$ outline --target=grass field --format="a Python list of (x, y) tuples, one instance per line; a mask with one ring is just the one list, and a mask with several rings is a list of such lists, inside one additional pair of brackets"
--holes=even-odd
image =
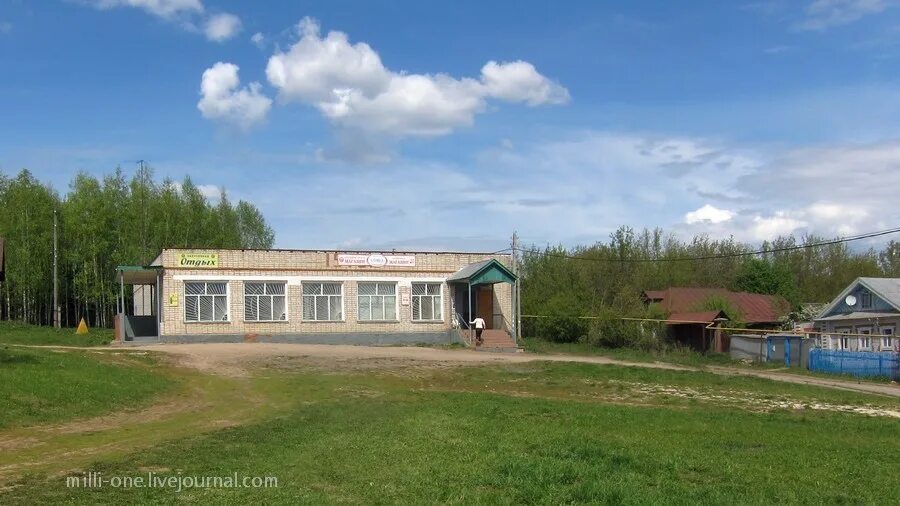
[[(628, 348), (604, 348), (581, 342), (571, 343), (559, 343), (532, 337), (524, 337), (521, 344), (526, 351), (536, 353), (588, 355), (598, 355), (623, 360), (641, 362), (659, 361), (683, 365), (699, 366), (708, 365), (742, 365), (739, 361), (732, 360), (728, 354), (711, 352), (703, 354), (684, 348), (673, 349), (668, 351), (656, 352), (645, 351)], [(754, 367), (769, 367), (764, 364), (749, 364)]]
[[(185, 417), (158, 421), (153, 433), (137, 420), (130, 430), (160, 439), (148, 447), (106, 455), (100, 452), (80, 466), (67, 467), (54, 461), (15, 478), (0, 498), (3, 504), (46, 502), (223, 503), (533, 503), (891, 503), (898, 485), (896, 456), (900, 450), (900, 424), (895, 417), (854, 414), (852, 409), (900, 410), (896, 399), (741, 377), (726, 377), (705, 373), (544, 362), (511, 365), (469, 366), (364, 360), (334, 363), (302, 358), (273, 357), (231, 377), (178, 373), (203, 409), (197, 415), (205, 425), (226, 419), (232, 426), (185, 429)], [(278, 488), (253, 489), (76, 488), (66, 487), (61, 469), (76, 477), (90, 470), (106, 476), (142, 476), (151, 471), (167, 476), (276, 476)], [(108, 432), (89, 436), (105, 442), (125, 429), (111, 427)], [(72, 435), (57, 444), (70, 445), (87, 436)]]
[(41, 327), (9, 322), (0, 322), (0, 344), (50, 345), (69, 346), (98, 346), (110, 343), (113, 339), (113, 331), (109, 329), (98, 328), (90, 329), (87, 335), (75, 335), (75, 329), (67, 328), (57, 330), (51, 327)]
[(0, 345), (0, 429), (39, 423), (49, 423), (100, 414), (125, 407), (132, 407), (145, 402), (152, 396), (172, 388), (175, 384), (169, 377), (153, 372), (154, 359), (143, 355), (102, 353), (102, 355), (79, 351), (42, 349)]

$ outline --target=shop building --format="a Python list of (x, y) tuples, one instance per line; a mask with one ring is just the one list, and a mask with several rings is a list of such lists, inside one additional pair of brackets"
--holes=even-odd
[(120, 293), (115, 337), (121, 342), (285, 342), (338, 344), (400, 344), (469, 342), (469, 323), (477, 316), (485, 320), (493, 340), (506, 339), (515, 347), (514, 297), (516, 278), (511, 269), (511, 255), (450, 252), (352, 252), (309, 250), (227, 250), (165, 249), (149, 266), (121, 266), (116, 270)]

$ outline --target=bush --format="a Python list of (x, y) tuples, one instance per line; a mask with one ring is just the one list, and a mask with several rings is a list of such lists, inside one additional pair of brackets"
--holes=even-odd
[(587, 333), (587, 321), (579, 317), (581, 313), (577, 297), (560, 294), (548, 300), (542, 309), (540, 314), (548, 316), (543, 318), (535, 318), (529, 330), (537, 337), (550, 341), (562, 343), (574, 343), (582, 339)]
[(625, 347), (648, 351), (655, 351), (660, 350), (664, 347), (665, 329), (661, 323), (624, 320), (615, 312), (609, 309), (603, 309), (600, 314), (598, 319), (592, 321), (587, 336), (587, 342), (595, 346), (611, 348), (620, 348)]

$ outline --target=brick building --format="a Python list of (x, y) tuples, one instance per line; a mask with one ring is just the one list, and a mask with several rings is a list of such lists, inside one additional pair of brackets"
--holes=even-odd
[(449, 343), (467, 341), (469, 322), (477, 316), (483, 318), (495, 337), (500, 334), (508, 340), (514, 335), (513, 300), (515, 277), (510, 270), (511, 256), (483, 253), (437, 252), (348, 252), (313, 250), (224, 250), (166, 249), (148, 266), (121, 266), (116, 270), (121, 293), (115, 334), (120, 341), (153, 342), (226, 342), (249, 341), (358, 344)]

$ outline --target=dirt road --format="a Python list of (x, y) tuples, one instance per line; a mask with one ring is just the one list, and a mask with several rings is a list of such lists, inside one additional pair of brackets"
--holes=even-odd
[(635, 362), (618, 360), (599, 356), (553, 355), (524, 353), (487, 353), (468, 350), (448, 350), (424, 347), (378, 347), (334, 345), (288, 344), (266, 343), (206, 343), (202, 344), (164, 344), (127, 348), (132, 349), (168, 353), (176, 355), (190, 366), (213, 373), (226, 374), (239, 374), (242, 362), (255, 361), (271, 357), (306, 357), (343, 360), (364, 359), (380, 359), (453, 363), (521, 363), (535, 361), (554, 361), (588, 363), (689, 371), (704, 371), (722, 375), (745, 375), (785, 382), (900, 397), (900, 386), (895, 385), (813, 377), (797, 374), (719, 366), (693, 367), (657, 362)]

